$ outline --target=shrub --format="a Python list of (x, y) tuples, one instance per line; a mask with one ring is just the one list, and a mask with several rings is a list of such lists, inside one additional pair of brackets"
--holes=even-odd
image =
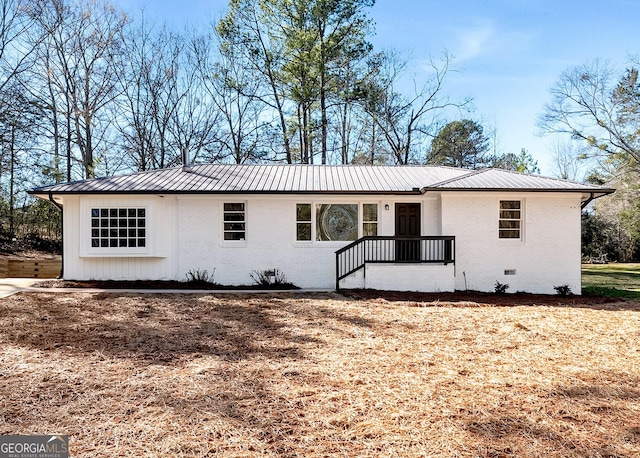
[(186, 275), (186, 282), (194, 286), (209, 286), (215, 284), (214, 277), (215, 271), (215, 267), (210, 274), (207, 269), (200, 270), (202, 269), (189, 270)]
[(554, 285), (554, 289), (558, 295), (563, 297), (572, 295), (573, 294), (570, 286), (566, 284), (565, 285), (555, 286)]
[(494, 290), (495, 294), (505, 294), (507, 289), (509, 288), (509, 285), (507, 284), (503, 284), (498, 281), (495, 282)]
[(276, 269), (257, 271), (255, 270), (251, 272), (250, 276), (256, 285), (261, 286), (284, 285), (288, 285), (287, 279), (285, 274), (279, 269), (275, 268)]

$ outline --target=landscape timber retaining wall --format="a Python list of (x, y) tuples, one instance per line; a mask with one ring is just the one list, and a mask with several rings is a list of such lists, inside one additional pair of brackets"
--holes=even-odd
[(59, 276), (61, 268), (61, 259), (29, 259), (7, 258), (0, 258), (0, 278), (55, 278)]

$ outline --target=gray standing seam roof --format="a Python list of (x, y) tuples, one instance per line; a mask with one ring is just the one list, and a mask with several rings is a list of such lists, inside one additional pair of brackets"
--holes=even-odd
[(29, 193), (39, 196), (63, 194), (137, 194), (202, 193), (206, 194), (225, 193), (376, 193), (398, 194), (426, 192), (432, 190), (549, 191), (580, 192), (598, 196), (611, 193), (613, 189), (568, 181), (495, 169), (474, 170), (429, 166), (392, 166), (272, 165), (199, 164), (186, 167), (178, 167), (58, 184), (36, 188)]
[(586, 191), (603, 191), (608, 190), (605, 188), (571, 181), (552, 178), (536, 175), (531, 175), (499, 169), (482, 169), (439, 183), (433, 187), (434, 189), (463, 190), (549, 190), (560, 191), (564, 190), (569, 191), (579, 190)]

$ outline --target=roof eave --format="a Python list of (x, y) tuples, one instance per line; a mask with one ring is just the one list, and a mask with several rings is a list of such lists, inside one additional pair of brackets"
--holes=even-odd
[(440, 192), (444, 191), (451, 192), (505, 192), (512, 193), (533, 192), (540, 193), (544, 192), (577, 193), (587, 194), (588, 197), (598, 198), (612, 193), (616, 190), (608, 188), (604, 189), (576, 189), (556, 188), (552, 189), (536, 188), (456, 188), (425, 187), (415, 190), (324, 190), (318, 191), (308, 190), (292, 191), (294, 190), (280, 191), (258, 190), (254, 191), (240, 190), (219, 191), (177, 190), (148, 190), (118, 191), (58, 191), (42, 189), (29, 190), (28, 194), (48, 200), (50, 195), (58, 196), (69, 195), (176, 195), (181, 194), (204, 195), (251, 194), (251, 195), (264, 194), (301, 195), (322, 194), (343, 195), (420, 195), (429, 192)]
[(420, 190), (413, 190), (409, 191), (397, 190), (327, 190), (314, 191), (310, 190), (292, 191), (294, 190), (280, 191), (258, 190), (252, 191), (240, 190), (218, 191), (202, 191), (192, 190), (188, 191), (178, 190), (146, 190), (124, 191), (56, 191), (40, 190), (39, 189), (28, 191), (29, 194), (42, 199), (49, 200), (49, 195), (59, 196), (80, 195), (188, 195), (227, 195), (231, 194), (240, 195), (262, 195), (266, 194), (293, 195), (315, 195), (319, 194), (342, 195), (420, 195), (424, 193)]

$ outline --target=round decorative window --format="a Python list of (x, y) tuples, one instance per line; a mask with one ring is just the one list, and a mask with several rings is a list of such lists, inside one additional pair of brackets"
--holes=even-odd
[(322, 204), (317, 206), (317, 240), (324, 241), (352, 241), (357, 239), (358, 231), (358, 209), (356, 204)]

